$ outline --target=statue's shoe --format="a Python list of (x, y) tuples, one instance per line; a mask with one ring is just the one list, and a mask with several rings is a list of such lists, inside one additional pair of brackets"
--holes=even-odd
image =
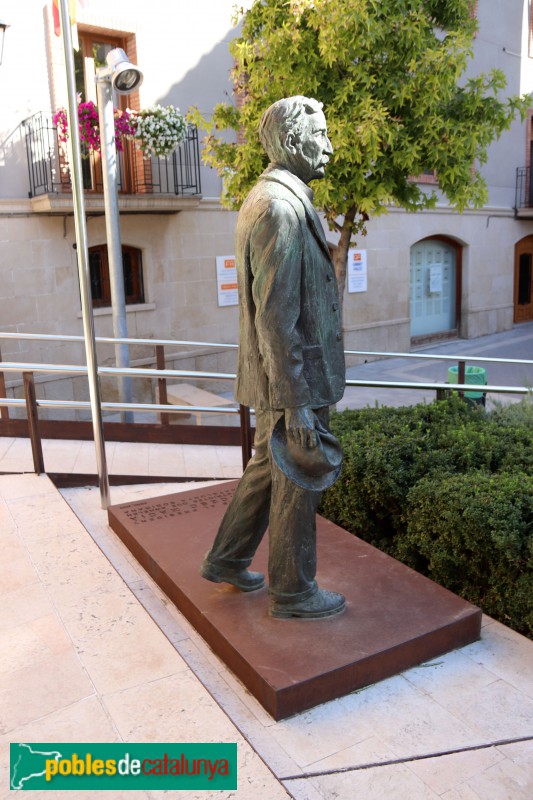
[(322, 589), (318, 589), (312, 596), (293, 603), (282, 602), (276, 602), (275, 597), (271, 597), (269, 612), (270, 616), (282, 619), (296, 618), (311, 619), (317, 619), (335, 615), (343, 611), (345, 607), (345, 600), (344, 596), (338, 593)]
[(216, 583), (226, 582), (234, 586), (244, 592), (249, 592), (261, 589), (265, 586), (265, 577), (263, 573), (251, 571), (246, 569), (232, 569), (227, 567), (219, 566), (205, 560), (200, 569), (200, 573), (203, 578)]

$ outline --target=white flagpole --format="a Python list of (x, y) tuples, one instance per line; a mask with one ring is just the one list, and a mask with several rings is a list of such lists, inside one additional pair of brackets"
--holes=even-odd
[(68, 0), (59, 0), (61, 30), (64, 52), (68, 95), (67, 114), (69, 134), (69, 160), (74, 208), (75, 231), (84, 334), (91, 410), (102, 509), (106, 509), (110, 503), (109, 488), (101, 408), (100, 388), (97, 363), (94, 324), (90, 287), (88, 245), (81, 160), (74, 62), (70, 14), (68, 8)]

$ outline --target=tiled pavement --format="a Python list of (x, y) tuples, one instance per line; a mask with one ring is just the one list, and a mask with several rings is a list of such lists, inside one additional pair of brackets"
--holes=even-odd
[[(280, 722), (275, 723), (214, 655), (107, 526), (96, 488), (56, 490), (46, 475), (18, 474), (0, 476), (0, 549), (1, 579), (0, 664), (1, 797), (16, 796), (8, 790), (8, 742), (13, 741), (237, 741), (239, 757), (239, 788), (237, 792), (180, 792), (182, 798), (234, 797), (238, 800), (320, 799), (411, 800), (531, 800), (533, 796), (533, 643), (488, 618), (480, 641), (390, 679)], [(112, 487), (112, 503), (149, 497), (191, 487), (176, 483)], [(130, 799), (155, 797), (163, 793), (129, 791), (112, 797)], [(76, 798), (95, 797), (93, 792), (76, 792)], [(205, 452), (199, 462), (209, 471)], [(49, 800), (55, 795), (49, 790), (41, 795)], [(29, 792), (28, 798), (40, 798), (41, 793)]]
[[(8, 789), (8, 743), (15, 741), (127, 741), (237, 741), (239, 757), (238, 792), (179, 792), (185, 800), (234, 797), (238, 800), (277, 800), (288, 796), (302, 800), (533, 800), (533, 643), (487, 617), (478, 642), (385, 681), (280, 722), (274, 722), (209, 649), (110, 530), (95, 487), (57, 491), (47, 476), (35, 476), (28, 439), (0, 439), (0, 799), (18, 795)], [(240, 448), (106, 443), (109, 473), (118, 475), (236, 478), (241, 472)], [(434, 352), (468, 353), (532, 358), (533, 324), (480, 340), (455, 342), (433, 348)], [(95, 473), (93, 442), (44, 441), (44, 457), (47, 472)], [(392, 360), (352, 368), (353, 377), (368, 375), (379, 380), (444, 379), (439, 363)], [(188, 489), (191, 485), (171, 483), (111, 487), (113, 503)], [(424, 398), (402, 392), (396, 400), (375, 390), (350, 390), (345, 405), (414, 403)], [(490, 383), (533, 384), (524, 372), (501, 375), (493, 365), (488, 372)], [(162, 793), (126, 791), (111, 800), (158, 797)], [(64, 792), (25, 792), (26, 797), (50, 800)], [(75, 792), (79, 799), (96, 797), (92, 792)]]
[[(108, 471), (110, 475), (135, 475), (147, 477), (175, 477), (237, 478), (242, 474), (242, 456), (240, 447), (196, 445), (184, 445), (105, 442)], [(96, 459), (94, 441), (43, 440), (43, 456), (46, 473), (56, 473), (96, 474)], [(30, 439), (0, 438), (0, 473), (34, 471)]]

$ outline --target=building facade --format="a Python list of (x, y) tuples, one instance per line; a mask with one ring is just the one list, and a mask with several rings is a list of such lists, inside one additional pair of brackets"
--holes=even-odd
[[(3, 102), (0, 106), (0, 329), (9, 333), (82, 334), (81, 310), (71, 189), (52, 124), (53, 113), (68, 103), (62, 40), (54, 34), (52, 1), (30, 0), (24, 4), (9, 0), (2, 8), (8, 28), (0, 79)], [(219, 201), (221, 182), (214, 171), (202, 166), (192, 141), (184, 161), (146, 162), (135, 151), (121, 155), (120, 178), (124, 183), (119, 194), (121, 236), (130, 285), (126, 285), (126, 317), (129, 337), (232, 343), (237, 338), (238, 314), (236, 306), (219, 306), (215, 257), (232, 255), (235, 214), (222, 210)], [(90, 58), (103, 59), (110, 48), (118, 45), (143, 69), (144, 81), (139, 92), (124, 99), (131, 108), (146, 108), (156, 104), (177, 106), (184, 112), (194, 103), (205, 113), (231, 92), (229, 41), (233, 33), (230, 2), (199, 0), (192, 11), (182, 2), (170, 7), (164, 0), (153, 0), (149, 8), (139, 2), (87, 0), (78, 4), (77, 20), (80, 49), (76, 57), (77, 85), (82, 100), (96, 100)], [(85, 196), (96, 336), (113, 336), (112, 317), (106, 271), (106, 236), (100, 172), (93, 158), (84, 162)], [(83, 363), (82, 345), (0, 339), (1, 352), (5, 361)], [(229, 372), (235, 368), (235, 353), (218, 348), (192, 349), (182, 346), (167, 349), (167, 365)], [(48, 399), (87, 399), (86, 380), (38, 378), (38, 396)], [(139, 346), (131, 349), (131, 365), (154, 366), (154, 349)], [(149, 400), (155, 391), (152, 381), (136, 381), (136, 396)], [(114, 364), (114, 348), (98, 345), (99, 364)], [(22, 395), (21, 381), (7, 376), (8, 394)], [(112, 381), (102, 383), (103, 398), (116, 399)]]
[[(509, 329), (516, 323), (533, 320), (533, 275), (532, 271), (533, 217), (530, 169), (533, 107), (525, 124), (518, 120), (490, 147), (488, 161), (480, 169), (488, 184), (489, 199), (486, 207), (458, 214), (443, 201), (433, 210), (412, 214), (396, 209), (368, 223), (368, 235), (358, 240), (357, 247), (367, 251), (367, 292), (347, 294), (345, 301), (345, 336), (347, 347), (353, 349), (407, 351), (412, 345), (445, 336), (471, 338)], [(533, 50), (531, 46), (531, 3), (515, 0), (502, 4), (494, 0), (481, 0), (476, 5), (479, 28), (474, 44), (474, 55), (469, 72), (473, 75), (498, 67), (507, 76), (507, 91), (511, 94), (530, 93), (533, 89)], [(424, 176), (421, 180), (431, 182), (432, 176)]]
[[(355, 245), (366, 268), (365, 280), (348, 284), (344, 301), (344, 330), (347, 349), (406, 351), (414, 344), (444, 336), (474, 337), (507, 329), (533, 317), (533, 184), (530, 179), (533, 103), (527, 124), (517, 120), (491, 148), (483, 172), (489, 187), (489, 202), (483, 209), (457, 214), (443, 201), (433, 210), (410, 215), (397, 208), (371, 221)], [(1, 7), (5, 23), (9, 22), (0, 74), (0, 330), (16, 333), (82, 334), (82, 324), (71, 194), (50, 118), (67, 101), (62, 41), (55, 35), (51, 0), (5, 0)], [(126, 272), (127, 320), (129, 337), (236, 343), (239, 313), (235, 305), (220, 303), (217, 257), (232, 256), (236, 214), (220, 208), (221, 183), (213, 171), (201, 165), (192, 140), (176, 162), (147, 164), (133, 150), (121, 156), (121, 231)], [(216, 103), (232, 98), (230, 40), (235, 34), (231, 21), (233, 0), (197, 0), (193, 9), (185, 3), (89, 0), (80, 0), (77, 15), (80, 49), (76, 57), (78, 89), (83, 100), (94, 99), (93, 69), (112, 47), (121, 46), (146, 75), (138, 93), (126, 99), (131, 108), (172, 104), (184, 111), (195, 104), (207, 115)], [(480, 0), (477, 10), (479, 25), (471, 68), (472, 74), (498, 67), (505, 72), (510, 94), (533, 91), (530, 7), (526, 0)], [(106, 269), (106, 237), (98, 165), (88, 160), (84, 167), (91, 276), (97, 336), (112, 336), (112, 319)], [(76, 343), (51, 344), (0, 339), (4, 360), (82, 363), (84, 350)], [(182, 345), (167, 354), (169, 365), (230, 372), (235, 366), (234, 352), (210, 346), (193, 351)], [(40, 381), (37, 394), (45, 398), (86, 399), (86, 381), (54, 378)], [(154, 365), (154, 352), (140, 346), (131, 350), (132, 364)], [(112, 365), (115, 351), (109, 346), (99, 346), (99, 363)], [(139, 391), (144, 400), (154, 396), (152, 381), (145, 381)], [(8, 392), (21, 396), (20, 381), (8, 379)], [(113, 400), (115, 389), (103, 384), (103, 396)], [(327, 231), (328, 240), (335, 246), (335, 234)]]

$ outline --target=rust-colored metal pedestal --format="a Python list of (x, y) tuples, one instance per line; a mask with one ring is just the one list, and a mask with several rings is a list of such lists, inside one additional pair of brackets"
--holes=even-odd
[[(215, 535), (222, 516), (237, 482), (109, 507), (110, 526), (211, 647), (274, 718), (278, 720), (340, 696), (478, 639), (482, 613), (475, 607), (319, 516), (318, 521), (318, 585), (345, 594), (348, 608), (340, 615), (322, 620), (278, 620), (268, 617), (268, 589), (245, 594), (225, 584), (212, 584), (199, 576), (198, 568)], [(267, 535), (254, 560), (253, 569), (267, 570)]]

